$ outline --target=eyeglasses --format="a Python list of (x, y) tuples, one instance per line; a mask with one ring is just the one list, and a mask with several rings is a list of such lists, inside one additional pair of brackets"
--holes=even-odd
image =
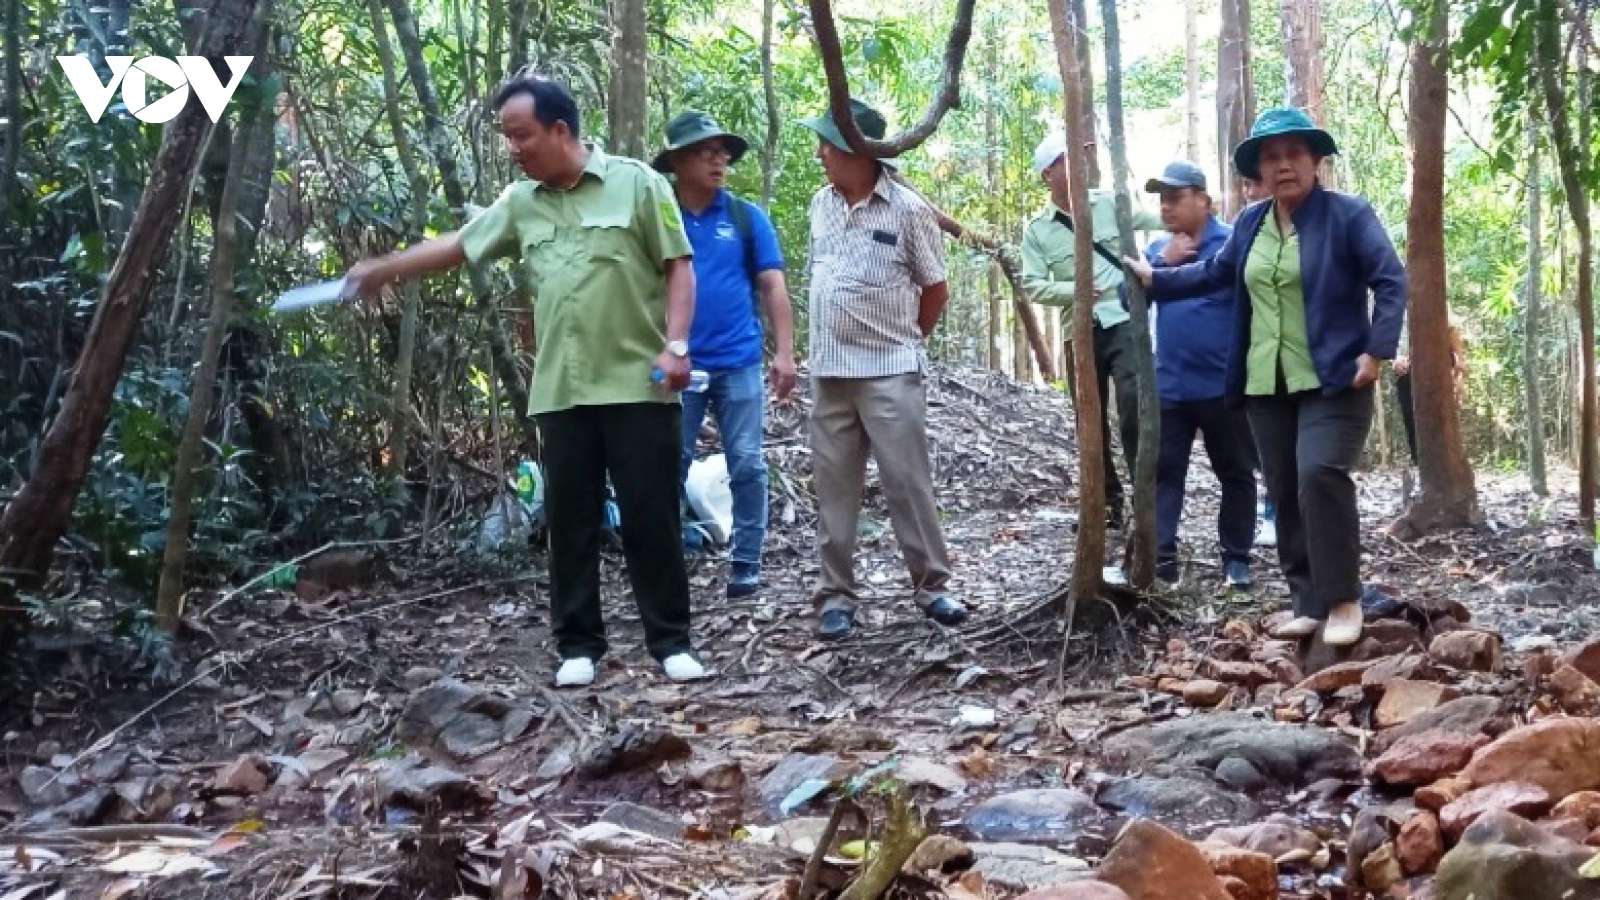
[(731, 160), (733, 155), (729, 149), (720, 143), (704, 144), (690, 148), (690, 153), (699, 159), (708, 162), (720, 160)]

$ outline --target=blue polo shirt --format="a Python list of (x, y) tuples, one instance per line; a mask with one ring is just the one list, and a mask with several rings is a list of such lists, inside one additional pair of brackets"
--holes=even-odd
[[(1226, 288), (1206, 295), (1159, 301), (1156, 321), (1156, 368), (1159, 399), (1164, 403), (1219, 399), (1226, 393), (1228, 357), (1235, 326), (1234, 291), (1231, 284)], [(1212, 216), (1200, 237), (1195, 262), (1213, 258), (1228, 241), (1233, 228)], [(1152, 242), (1146, 250), (1147, 260), (1156, 268), (1167, 265), (1160, 255), (1172, 238), (1167, 235)]]
[[(745, 249), (728, 206), (737, 200), (723, 189), (699, 216), (680, 204), (685, 227), (692, 247), (696, 287), (696, 305), (689, 338), (692, 366), (712, 373), (746, 368), (762, 363), (763, 335), (751, 274), (747, 271)], [(748, 204), (750, 233), (757, 272), (784, 269), (784, 261), (775, 230), (767, 214), (754, 204)]]

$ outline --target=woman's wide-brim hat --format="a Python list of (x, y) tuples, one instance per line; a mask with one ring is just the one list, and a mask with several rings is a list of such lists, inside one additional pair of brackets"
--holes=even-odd
[(1268, 109), (1260, 114), (1253, 125), (1249, 136), (1236, 147), (1233, 154), (1235, 165), (1240, 175), (1255, 180), (1260, 180), (1259, 160), (1261, 144), (1272, 138), (1294, 136), (1302, 137), (1307, 143), (1313, 155), (1319, 159), (1339, 153), (1338, 147), (1330, 134), (1317, 126), (1306, 112), (1298, 108), (1287, 107)]

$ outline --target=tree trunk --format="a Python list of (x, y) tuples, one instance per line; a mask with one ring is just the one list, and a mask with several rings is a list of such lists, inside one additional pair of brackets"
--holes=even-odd
[[(42, 442), (39, 465), (0, 517), (0, 571), (14, 571), (24, 583), (42, 579), (50, 566), (54, 545), (67, 532), (74, 504), (107, 425), (114, 390), (148, 304), (149, 296), (171, 245), (191, 172), (199, 162), (200, 146), (209, 120), (200, 104), (191, 103), (166, 126), (150, 176), (88, 332), (58, 412)], [(251, 44), (248, 33), (256, 0), (218, 0), (207, 18), (207, 27), (196, 54), (215, 58), (240, 53)], [(0, 623), (13, 618), (8, 608), (0, 616)]]
[(4, 104), (5, 134), (0, 139), (4, 154), (0, 164), (0, 211), (4, 211), (6, 224), (14, 223), (20, 172), (21, 143), (23, 138), (23, 90), (21, 61), (21, 0), (0, 0), (5, 3), (3, 29), (4, 68), (3, 77), (5, 88)]
[[(416, 338), (421, 302), (421, 285), (413, 279), (401, 285), (402, 313), (397, 345), (389, 428), (390, 464), (393, 491), (397, 501), (407, 496), (406, 485), (412, 416), (411, 394)], [(383, 74), (386, 109), (398, 156), (407, 179), (410, 203), (407, 239), (421, 241), (427, 231), (430, 188), (410, 141), (401, 101), (395, 59), (382, 9), (382, 0), (368, 0), (368, 12), (372, 19), (376, 46)]]
[(775, 25), (774, 21), (776, 0), (763, 0), (761, 55), (761, 70), (766, 120), (766, 132), (761, 151), (761, 202), (764, 209), (769, 209), (773, 200), (775, 173), (781, 128), (780, 108), (775, 83), (773, 45)]
[[(983, 123), (984, 135), (985, 185), (989, 203), (990, 220), (987, 227), (999, 232), (1001, 223), (996, 221), (1001, 193), (1001, 169), (998, 116), (993, 96), (985, 96)], [(988, 307), (988, 367), (997, 371), (1003, 370), (1003, 341), (1005, 330), (1005, 308), (1000, 289), (1000, 274), (996, 264), (987, 267)], [(999, 52), (1001, 29), (990, 26), (985, 40), (984, 79), (986, 84), (995, 85), (999, 76)]]
[(611, 75), (608, 92), (609, 137), (611, 153), (641, 159), (645, 157), (648, 104), (648, 24), (645, 0), (612, 0), (611, 12), (612, 16)]
[(1542, 188), (1536, 120), (1531, 115), (1527, 127), (1528, 149), (1527, 198), (1527, 272), (1524, 286), (1525, 296), (1523, 352), (1523, 368), (1528, 469), (1531, 487), (1535, 495), (1545, 497), (1548, 493), (1545, 453), (1545, 438), (1540, 379), (1539, 351), (1542, 268), (1541, 200)]
[(1472, 470), (1462, 442), (1459, 413), (1455, 399), (1449, 333), (1443, 210), (1446, 120), (1448, 113), (1449, 41), (1445, 8), (1435, 5), (1412, 47), (1409, 107), (1412, 183), (1407, 224), (1406, 259), (1410, 299), (1411, 370), (1414, 394), (1420, 492), (1400, 524), (1413, 538), (1441, 529), (1469, 525), (1480, 519)]
[[(1076, 434), (1079, 456), (1079, 524), (1066, 614), (1069, 627), (1075, 610), (1102, 595), (1106, 508), (1101, 410), (1093, 354), (1087, 351), (1093, 344), (1093, 306), (1094, 302), (1092, 228), (1080, 228), (1075, 231), (1075, 293), (1073, 309), (1073, 345), (1084, 352), (1074, 352)], [(1049, 0), (1048, 4), (1056, 53), (1062, 77), (1068, 135), (1089, 134), (1088, 104), (1080, 64), (1079, 45), (1087, 39), (1070, 19), (1066, 0)], [(1088, 193), (1090, 144), (1076, 138), (1066, 141), (1070, 184), (1069, 213), (1076, 222), (1093, 222)]]
[(1579, 145), (1570, 123), (1559, 30), (1560, 6), (1555, 0), (1542, 0), (1537, 18), (1536, 63), (1560, 175), (1578, 242), (1578, 264), (1576, 276), (1576, 300), (1580, 346), (1579, 467), (1579, 514), (1586, 527), (1593, 530), (1595, 520), (1596, 404), (1593, 282), (1593, 238), (1586, 190), (1588, 147)]
[(1198, 0), (1185, 0), (1185, 59), (1186, 81), (1186, 144), (1185, 155), (1192, 161), (1199, 162), (1199, 139), (1200, 97), (1198, 50)]
[[(1132, 459), (1133, 503), (1133, 525), (1127, 547), (1129, 580), (1134, 587), (1142, 589), (1154, 583), (1156, 563), (1156, 473), (1159, 442), (1159, 411), (1149, 317), (1144, 289), (1137, 279), (1128, 278), (1127, 287), (1136, 358), (1140, 452)], [(1120, 33), (1117, 0), (1100, 0), (1105, 51), (1107, 112), (1117, 217), (1122, 255), (1136, 257), (1140, 254), (1132, 226), (1132, 201), (1127, 189), (1130, 178), (1124, 123), (1120, 53)]]
[(1220, 0), (1222, 25), (1218, 44), (1217, 129), (1219, 167), (1226, 189), (1218, 193), (1223, 215), (1230, 222), (1245, 205), (1242, 180), (1232, 164), (1232, 149), (1246, 138), (1256, 114), (1250, 44), (1250, 0)]
[[(234, 145), (213, 228), (211, 311), (197, 369), (193, 381), (187, 418), (176, 454), (169, 504), (170, 508), (156, 602), (156, 625), (171, 635), (175, 633), (183, 612), (184, 576), (188, 553), (196, 474), (202, 465), (204, 431), (211, 413), (221, 353), (232, 313), (242, 239), (237, 224), (251, 146), (258, 138), (272, 143), (273, 108), (276, 98), (255, 96), (256, 103), (241, 110), (233, 136)], [(265, 14), (266, 1), (258, 9), (258, 15)]]
[[(423, 115), (425, 131), (435, 158), (446, 199), (457, 221), (464, 224), (466, 196), (453, 150), (443, 122), (440, 105), (424, 57), (422, 44), (408, 0), (387, 0), (387, 5), (394, 22), (407, 72), (417, 92)], [(515, 416), (525, 436), (536, 433), (528, 412), (528, 392), (517, 365), (514, 351), (500, 317), (496, 315), (490, 319), (489, 338), (497, 374), (515, 408)], [(486, 275), (480, 267), (468, 266), (468, 274), (472, 292), (478, 303), (487, 306), (494, 305), (494, 293)]]
[(529, 10), (531, 0), (509, 0), (509, 33), (507, 55), (507, 77), (514, 76), (528, 64), (527, 50)]
[[(1319, 127), (1327, 128), (1326, 91), (1323, 54), (1324, 40), (1320, 0), (1281, 0), (1281, 25), (1287, 60), (1287, 99), (1290, 105), (1304, 109)], [(1334, 188), (1333, 157), (1328, 157), (1319, 169), (1325, 187)]]
[(1081, 128), (1076, 121), (1069, 124), (1069, 134), (1088, 135), (1077, 142), (1087, 146), (1087, 188), (1098, 188), (1103, 184), (1098, 149), (1097, 108), (1091, 47), (1087, 38), (1088, 12), (1085, 0), (1070, 0), (1071, 21), (1076, 23), (1076, 32), (1078, 39), (1076, 47), (1077, 61), (1084, 107)]

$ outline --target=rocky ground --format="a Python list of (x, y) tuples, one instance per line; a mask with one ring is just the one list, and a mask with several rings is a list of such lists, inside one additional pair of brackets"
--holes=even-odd
[(1600, 582), (1568, 501), (1541, 504), (1513, 479), (1479, 476), (1489, 527), (1400, 545), (1382, 534), (1400, 504), (1398, 475), (1361, 475), (1374, 615), (1359, 646), (1343, 652), (1266, 638), (1284, 592), (1267, 555), (1257, 559), (1261, 584), (1250, 593), (1225, 593), (1206, 538), (1216, 485), (1203, 468), (1193, 473), (1185, 584), (1143, 605), (1080, 612), (1063, 653), (1063, 623), (1042, 613), (1070, 570), (1075, 491), (1070, 409), (1059, 395), (968, 372), (938, 377), (932, 399), (940, 490), (963, 593), (981, 612), (964, 630), (939, 629), (910, 609), (880, 497), (863, 520), (863, 578), (872, 592), (859, 638), (838, 647), (814, 642), (807, 591), (812, 510), (801, 407), (777, 410), (770, 435), (775, 524), (766, 591), (753, 601), (724, 601), (718, 560), (696, 565), (696, 607), (702, 652), (719, 677), (687, 687), (666, 682), (644, 653), (618, 560), (607, 563), (606, 588), (614, 648), (593, 688), (558, 693), (547, 687), (553, 666), (537, 559), (522, 567), (394, 545), (340, 549), (308, 562), (295, 589), (190, 596), (181, 682), (165, 686), (90, 645), (41, 637), (46, 667), (25, 684), (30, 702), (2, 711), (7, 768), (0, 778), (0, 900), (66, 897), (616, 897), (785, 898), (849, 888), (846, 896), (1135, 900), (1394, 897), (1493, 900), (1600, 897), (1600, 871), (1589, 871), (1600, 836)]

